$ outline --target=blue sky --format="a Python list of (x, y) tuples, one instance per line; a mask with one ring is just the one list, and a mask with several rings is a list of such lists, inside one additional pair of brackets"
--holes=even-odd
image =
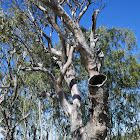
[[(140, 49), (140, 0), (106, 0), (107, 1), (106, 4), (107, 4), (105, 8), (99, 13), (97, 21), (97, 27), (101, 25), (109, 27), (122, 27), (120, 28), (128, 27), (128, 28), (133, 30), (135, 37), (136, 35), (137, 40), (137, 44), (139, 49)], [(88, 29), (91, 27), (91, 18), (93, 10), (93, 6), (91, 6), (85, 15), (82, 19), (81, 21), (81, 25), (82, 25)]]

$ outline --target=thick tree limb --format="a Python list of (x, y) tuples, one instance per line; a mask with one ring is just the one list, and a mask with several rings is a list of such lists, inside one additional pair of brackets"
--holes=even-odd
[(56, 90), (58, 95), (58, 100), (59, 98), (60, 103), (62, 106), (65, 113), (67, 117), (70, 116), (71, 112), (72, 114), (72, 105), (69, 103), (64, 91), (61, 86), (62, 85), (57, 84), (56, 86)]
[[(90, 119), (92, 123), (88, 123), (87, 126), (91, 126), (92, 130), (93, 129), (90, 137), (92, 137), (98, 139), (105, 139), (106, 135), (107, 135), (108, 127), (108, 108), (107, 104), (108, 98), (108, 90), (107, 77), (105, 75), (101, 74), (97, 75), (95, 75), (89, 79), (88, 85), (89, 95), (90, 102), (89, 109), (90, 114), (91, 112)], [(88, 128), (87, 131), (89, 131)]]
[(73, 54), (74, 48), (72, 45), (69, 53), (68, 59), (66, 63), (63, 67), (61, 71), (61, 73), (57, 80), (57, 83), (60, 84), (61, 84), (62, 81), (64, 77), (66, 72), (72, 61)]
[(50, 50), (52, 54), (54, 54), (58, 56), (62, 56), (62, 52), (55, 49), (56, 48), (51, 48), (51, 50)]
[(67, 56), (66, 47), (66, 43), (64, 39), (60, 37), (60, 42), (61, 46), (62, 50), (61, 48), (62, 52), (62, 54), (61, 61), (62, 59), (62, 64), (65, 64), (67, 60)]

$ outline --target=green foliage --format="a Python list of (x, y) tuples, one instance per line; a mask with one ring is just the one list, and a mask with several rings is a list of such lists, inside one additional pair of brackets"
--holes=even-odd
[[(104, 72), (108, 77), (108, 79), (110, 92), (110, 116), (112, 120), (111, 123), (111, 128), (113, 129), (110, 129), (111, 133), (124, 131), (124, 132), (129, 131), (134, 128), (137, 127), (135, 121), (135, 117), (137, 118), (139, 114), (138, 112), (139, 104), (139, 100), (140, 74), (140, 65), (139, 61), (135, 52), (137, 51), (136, 39), (132, 31), (132, 30), (127, 29), (115, 28), (108, 29), (102, 26), (97, 29), (97, 32), (103, 36), (100, 39), (100, 44), (96, 44), (103, 49), (105, 55)], [(120, 134), (115, 133), (116, 137), (120, 135)], [(116, 127), (116, 125), (117, 124), (120, 126)]]

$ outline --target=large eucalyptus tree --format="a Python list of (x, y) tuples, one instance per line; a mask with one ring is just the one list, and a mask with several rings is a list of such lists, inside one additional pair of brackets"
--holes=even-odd
[[(51, 81), (56, 92), (56, 96), (59, 100), (67, 117), (69, 118), (71, 125), (71, 131), (72, 139), (78, 140), (99, 139), (105, 139), (107, 134), (108, 126), (108, 109), (107, 105), (108, 99), (108, 93), (107, 78), (102, 72), (103, 63), (104, 55), (101, 50), (96, 48), (96, 44), (99, 38), (99, 35), (95, 34), (97, 16), (104, 6), (101, 1), (99, 9), (93, 11), (92, 18), (92, 23), (91, 32), (89, 38), (90, 42), (87, 41), (80, 28), (79, 22), (82, 17), (87, 10), (90, 5), (96, 3), (96, 1), (86, 0), (81, 1), (73, 0), (64, 0), (60, 1), (54, 0), (41, 0), (37, 1), (31, 1), (46, 17), (46, 21), (49, 26), (56, 31), (59, 38), (61, 44), (60, 49), (55, 49), (52, 42), (51, 37), (46, 34), (43, 30), (39, 29), (37, 24), (36, 19), (33, 14), (29, 10), (29, 16), (35, 25), (37, 30), (40, 34), (39, 43), (42, 43), (42, 49), (45, 53), (49, 52), (51, 54), (51, 58), (58, 64), (60, 70), (60, 74), (56, 77), (41, 61), (30, 67), (22, 67), (21, 69), (25, 71), (40, 71), (45, 73)], [(88, 85), (89, 108), (90, 118), (84, 126), (82, 121), (81, 104), (81, 99), (75, 76), (75, 70), (73, 64), (73, 56), (74, 52), (80, 54), (80, 58), (89, 76)], [(62, 83), (64, 79), (70, 88), (73, 101), (71, 105), (68, 100)], [(43, 38), (47, 39), (48, 45), (43, 44)], [(52, 97), (50, 92), (45, 94)], [(68, 7), (69, 11), (65, 12)]]
[[(50, 84), (56, 92), (50, 93), (49, 87), (45, 92), (43, 88), (42, 91), (38, 96), (41, 97), (49, 97), (55, 100), (59, 100), (64, 112), (66, 117), (68, 117), (71, 125), (71, 135), (72, 139), (78, 140), (103, 139), (107, 136), (108, 124), (108, 93), (107, 76), (102, 73), (104, 57), (104, 55), (101, 49), (96, 47), (96, 43), (97, 44), (101, 34), (95, 34), (96, 26), (96, 22), (98, 13), (105, 7), (102, 1), (98, 2), (99, 9), (95, 10), (91, 13), (92, 19), (92, 24), (90, 33), (88, 37), (85, 36), (81, 29), (79, 24), (80, 20), (87, 10), (90, 5), (96, 5), (96, 0), (63, 0), (59, 1), (55, 0), (31, 0), (23, 1), (13, 1), (12, 6), (15, 11), (10, 15), (12, 19), (8, 24), (12, 38), (10, 35), (11, 40), (9, 39), (14, 45), (10, 48), (10, 52), (14, 51), (19, 56), (18, 61), (21, 61), (20, 68), (20, 72), (34, 71), (34, 72), (38, 71), (45, 74), (49, 80), (49, 83), (47, 80), (46, 85)], [(76, 54), (80, 59), (82, 65), (88, 73), (87, 92), (89, 100), (88, 107), (89, 118), (85, 125), (82, 120), (81, 95), (77, 84), (75, 67), (74, 64)], [(56, 32), (60, 42), (60, 46), (54, 46), (53, 40), (53, 29)], [(69, 87), (71, 95), (72, 100), (71, 104), (67, 97), (69, 91), (65, 91), (63, 86), (65, 81)], [(47, 33), (49, 27), (50, 35)], [(48, 40), (46, 44), (44, 40)], [(56, 72), (56, 66), (57, 64), (57, 74)]]

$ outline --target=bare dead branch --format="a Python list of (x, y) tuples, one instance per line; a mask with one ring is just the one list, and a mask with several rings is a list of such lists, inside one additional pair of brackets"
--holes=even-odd
[(70, 9), (74, 8), (71, 6), (73, 5), (69, 3), (69, 0), (66, 0), (67, 3)]
[(92, 15), (92, 27), (90, 37), (90, 45), (92, 48), (95, 47), (96, 43), (97, 42), (99, 38), (97, 38), (99, 37), (95, 38), (95, 34), (96, 26), (97, 16), (101, 10), (105, 7), (105, 3), (104, 6), (102, 0), (101, 1), (100, 8), (94, 11)]
[(22, 67), (21, 70), (26, 71), (39, 71), (44, 73), (49, 77), (53, 84), (55, 84), (56, 83), (54, 75), (44, 67), (43, 66), (43, 65), (38, 63), (36, 67)]
[(103, 5), (103, 0), (101, 0), (100, 8), (99, 9), (100, 11), (104, 9), (106, 6), (105, 2)]
[(87, 3), (83, 10), (79, 13), (77, 20), (77, 22), (78, 24), (81, 18), (87, 10), (91, 3), (90, 1), (87, 1)]
[(90, 37), (90, 45), (91, 47), (95, 47), (96, 41), (98, 40), (95, 40), (95, 34), (96, 26), (97, 16), (100, 11), (99, 9), (98, 9), (94, 11), (92, 15), (92, 27)]

